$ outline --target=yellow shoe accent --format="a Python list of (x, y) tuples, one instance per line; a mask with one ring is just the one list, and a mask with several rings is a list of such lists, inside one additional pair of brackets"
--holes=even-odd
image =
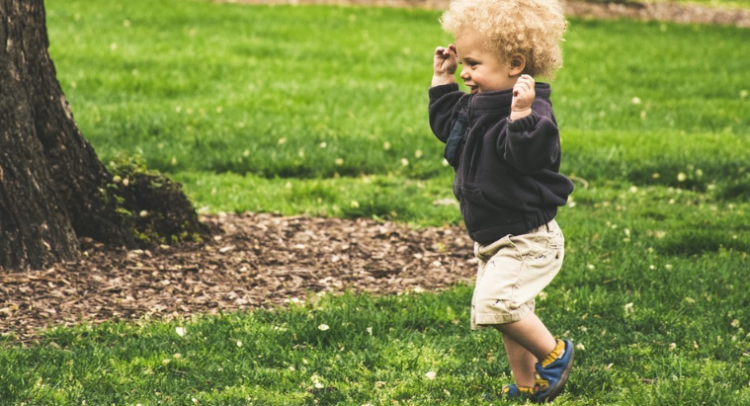
[(565, 350), (565, 341), (557, 339), (557, 344), (555, 348), (541, 363), (542, 367), (546, 367), (553, 362), (562, 356)]

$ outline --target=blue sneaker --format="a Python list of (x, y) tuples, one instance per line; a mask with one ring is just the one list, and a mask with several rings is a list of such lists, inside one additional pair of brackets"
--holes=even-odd
[(533, 388), (527, 387), (520, 387), (515, 384), (509, 384), (502, 387), (501, 397), (506, 400), (525, 398), (531, 397), (534, 393)]
[(539, 402), (549, 402), (556, 398), (562, 391), (566, 383), (573, 364), (574, 349), (572, 343), (568, 340), (564, 340), (565, 348), (564, 353), (546, 367), (542, 367), (541, 363), (537, 363), (535, 367), (537, 372), (536, 373), (533, 398)]

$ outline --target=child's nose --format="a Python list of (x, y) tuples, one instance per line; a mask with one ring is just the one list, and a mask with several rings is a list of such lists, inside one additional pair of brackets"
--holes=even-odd
[(468, 80), (470, 77), (469, 73), (468, 73), (467, 69), (463, 68), (461, 72), (460, 77), (465, 80)]

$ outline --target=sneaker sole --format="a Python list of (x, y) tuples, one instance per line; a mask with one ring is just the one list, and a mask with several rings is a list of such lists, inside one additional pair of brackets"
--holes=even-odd
[(559, 396), (564, 388), (564, 387), (567, 382), (570, 372), (572, 368), (575, 354), (574, 348), (571, 342), (570, 352), (571, 350), (571, 355), (570, 360), (567, 367), (563, 372), (560, 379), (556, 385), (552, 388), (550, 390), (549, 394), (543, 399), (541, 399), (541, 402), (549, 403)]

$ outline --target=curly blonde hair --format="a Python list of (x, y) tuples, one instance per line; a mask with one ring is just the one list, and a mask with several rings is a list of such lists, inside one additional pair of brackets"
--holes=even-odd
[(518, 53), (526, 58), (525, 74), (553, 79), (556, 71), (562, 67), (562, 52), (560, 44), (567, 26), (559, 0), (453, 0), (440, 19), (443, 29), (455, 36), (468, 27), (486, 38), (485, 46), (488, 51), (495, 52), (505, 61), (509, 61), (512, 55)]

